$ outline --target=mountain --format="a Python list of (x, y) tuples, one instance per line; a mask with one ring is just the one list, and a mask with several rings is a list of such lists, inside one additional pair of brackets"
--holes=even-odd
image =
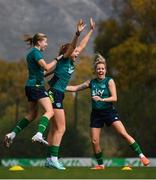
[[(48, 35), (48, 41), (49, 45), (45, 53), (45, 58), (51, 59), (56, 56), (60, 45), (63, 43), (70, 42), (75, 32), (76, 28), (76, 23), (80, 17), (87, 23), (89, 28), (89, 18), (93, 17), (96, 22), (106, 19), (111, 16), (113, 12), (112, 3), (113, 0), (0, 0), (0, 30), (1, 34), (0, 53), (0, 59), (3, 59), (11, 61), (20, 59), (26, 56), (27, 46), (21, 39), (24, 34), (28, 34), (32, 35), (38, 32), (42, 32)], [(88, 45), (86, 49), (86, 53), (93, 53), (93, 42), (96, 32), (95, 32)]]

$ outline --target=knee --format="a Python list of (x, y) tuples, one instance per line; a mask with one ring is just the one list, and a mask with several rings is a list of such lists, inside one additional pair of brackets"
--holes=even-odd
[(99, 145), (99, 140), (96, 138), (92, 138), (91, 141), (92, 145)]
[(47, 116), (50, 120), (54, 115), (54, 114), (53, 110), (48, 110), (46, 113)]
[(34, 121), (32, 120), (36, 119), (38, 113), (36, 112), (32, 113), (31, 113), (26, 116), (26, 118), (30, 121)]
[(56, 130), (58, 134), (63, 135), (64, 135), (66, 128), (65, 126), (62, 126), (56, 129)]

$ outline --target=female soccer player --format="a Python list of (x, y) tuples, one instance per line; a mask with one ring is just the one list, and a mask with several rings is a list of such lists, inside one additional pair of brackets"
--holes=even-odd
[(75, 66), (74, 68), (74, 63), (78, 55), (80, 54), (87, 44), (93, 31), (95, 24), (91, 17), (90, 22), (90, 28), (88, 32), (84, 37), (80, 43), (79, 46), (71, 46), (71, 44), (70, 43), (62, 46), (60, 52), (60, 54), (64, 54), (61, 60), (57, 64), (55, 69), (53, 78), (49, 81), (50, 88), (49, 93), (49, 97), (51, 98), (55, 116), (54, 121), (52, 122), (48, 136), (48, 141), (49, 145), (48, 150), (48, 157), (46, 161), (46, 166), (49, 167), (53, 167), (59, 169), (65, 169), (62, 164), (58, 161), (58, 157), (60, 144), (65, 131), (65, 115), (63, 107), (63, 102), (65, 89), (68, 84), (73, 72), (74, 72)]
[[(27, 58), (28, 69), (29, 73), (29, 77), (26, 83), (25, 90), (29, 103), (29, 111), (27, 115), (21, 120), (17, 123), (16, 127), (12, 130), (12, 132), (6, 135), (4, 141), (4, 143), (6, 147), (10, 147), (10, 145), (13, 141), (13, 140), (20, 131), (24, 129), (27, 125), (37, 117), (38, 108), (38, 104), (40, 104), (44, 110), (45, 112), (41, 118), (40, 117), (37, 133), (32, 137), (32, 141), (38, 141), (48, 145), (48, 142), (43, 139), (43, 134), (48, 124), (49, 120), (53, 115), (54, 114), (51, 102), (47, 93), (44, 87), (44, 69), (47, 73), (48, 72), (52, 70), (56, 67), (57, 62), (62, 58), (61, 54), (50, 63), (48, 64), (44, 61), (42, 53), (46, 48), (48, 44), (47, 42), (47, 38), (46, 34), (38, 33), (33, 36), (34, 37), (28, 36), (26, 36), (25, 40), (32, 48), (28, 54), (26, 60)], [(85, 25), (81, 19), (77, 24), (77, 30), (73, 40), (71, 44), (71, 47), (73, 47), (77, 41), (79, 36), (81, 32), (85, 27)], [(71, 51), (71, 49), (68, 50)]]
[(57, 63), (62, 56), (63, 55), (59, 56), (49, 63), (47, 64), (44, 59), (42, 53), (46, 48), (48, 44), (46, 35), (41, 33), (38, 33), (33, 36), (34, 37), (28, 36), (25, 37), (25, 42), (27, 42), (29, 46), (30, 45), (31, 49), (27, 55), (26, 60), (27, 60), (28, 72), (28, 78), (26, 82), (25, 88), (25, 92), (29, 103), (28, 104), (28, 109), (29, 107), (28, 113), (24, 118), (20, 120), (12, 131), (12, 132), (6, 135), (5, 138), (4, 142), (6, 147), (9, 147), (13, 140), (20, 131), (24, 129), (27, 125), (37, 117), (38, 111), (38, 103), (43, 108), (44, 112), (42, 116), (40, 117), (39, 121), (38, 130), (38, 134), (31, 139), (34, 141), (38, 141), (47, 144), (47, 143), (43, 138), (43, 134), (46, 129), (47, 126), (49, 121), (53, 115), (54, 114), (50, 99), (49, 99), (47, 91), (45, 90), (44, 83), (44, 70), (47, 71), (51, 70)]
[(140, 158), (141, 162), (146, 166), (150, 163), (149, 159), (146, 158), (137, 142), (128, 134), (123, 124), (120, 119), (118, 114), (114, 106), (113, 107), (113, 102), (117, 101), (117, 97), (116, 86), (114, 81), (111, 77), (107, 77), (106, 74), (106, 63), (104, 58), (99, 54), (95, 57), (95, 69), (96, 75), (97, 77), (95, 79), (89, 80), (79, 85), (73, 86), (67, 86), (66, 90), (68, 91), (72, 91), (73, 92), (82, 90), (88, 88), (90, 88), (92, 101), (92, 110), (90, 118), (91, 138), (93, 150), (97, 161), (98, 165), (92, 168), (93, 169), (104, 169), (102, 151), (101, 152), (100, 141), (100, 136), (101, 130), (105, 124), (112, 127), (126, 140), (129, 145), (135, 152)]

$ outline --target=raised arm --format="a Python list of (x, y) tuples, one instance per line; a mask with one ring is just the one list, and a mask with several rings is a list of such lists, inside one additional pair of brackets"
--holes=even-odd
[(84, 23), (82, 19), (80, 19), (77, 24), (77, 30), (72, 41), (69, 46), (69, 48), (68, 48), (66, 53), (64, 55), (65, 58), (70, 56), (73, 51), (76, 47), (78, 40), (78, 36), (79, 38), (80, 34), (84, 29), (86, 25)]
[(95, 23), (91, 17), (90, 19), (90, 30), (89, 31), (84, 37), (81, 41), (78, 47), (76, 47), (75, 51), (78, 51), (80, 54), (82, 51), (86, 46), (92, 34), (95, 27)]
[(88, 88), (90, 83), (90, 80), (89, 80), (87, 81), (86, 81), (83, 83), (79, 85), (72, 86), (68, 86), (66, 87), (66, 91), (74, 92), (83, 90)]

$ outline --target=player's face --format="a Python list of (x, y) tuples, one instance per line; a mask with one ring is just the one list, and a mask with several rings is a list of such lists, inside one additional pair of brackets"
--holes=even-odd
[(77, 57), (78, 57), (79, 53), (79, 51), (75, 49), (71, 55), (72, 60), (75, 62)]
[(42, 40), (38, 41), (39, 46), (41, 51), (44, 51), (48, 45), (47, 38), (43, 38)]
[(105, 64), (99, 63), (101, 64), (97, 64), (96, 69), (96, 74), (99, 79), (104, 79), (105, 77), (106, 72), (106, 68)]

